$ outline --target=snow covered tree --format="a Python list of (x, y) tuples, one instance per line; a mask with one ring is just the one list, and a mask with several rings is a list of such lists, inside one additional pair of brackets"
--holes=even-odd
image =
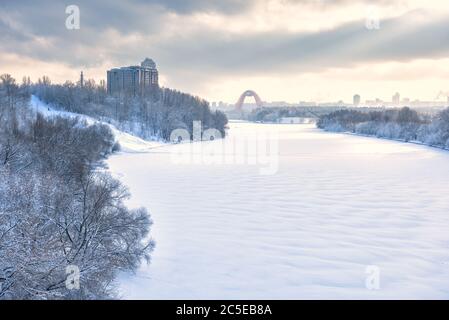
[[(21, 108), (18, 103), (25, 96), (20, 90), (28, 85), (12, 88), (15, 82), (8, 77), (2, 77), (0, 84), (0, 110), (4, 111), (0, 120), (0, 299), (94, 299), (115, 297), (114, 281), (118, 272), (135, 270), (142, 260), (148, 260), (155, 243), (147, 237), (152, 222), (146, 209), (129, 210), (123, 203), (129, 194), (125, 187), (101, 168), (103, 159), (116, 148), (114, 138), (108, 126), (97, 124), (90, 125), (78, 119), (57, 117), (47, 118), (40, 114), (34, 115), (30, 108)], [(67, 268), (74, 267), (79, 271), (80, 287), (74, 289), (66, 285), (68, 277)]]

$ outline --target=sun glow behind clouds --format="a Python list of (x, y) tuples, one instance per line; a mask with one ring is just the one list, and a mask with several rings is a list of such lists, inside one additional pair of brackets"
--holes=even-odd
[[(243, 90), (250, 88), (260, 92), (265, 101), (282, 100), (293, 102), (311, 100), (350, 101), (353, 94), (358, 93), (365, 99), (381, 98), (389, 99), (396, 90), (411, 98), (430, 99), (440, 90), (446, 90), (448, 55), (443, 39), (447, 39), (449, 26), (441, 23), (425, 34), (437, 34), (434, 42), (418, 44), (426, 39), (421, 35), (414, 38), (414, 30), (424, 29), (449, 16), (449, 8), (446, 1), (400, 0), (393, 1), (305, 0), (265, 0), (251, 1), (249, 5), (239, 6), (239, 1), (229, 2), (230, 9), (207, 3), (204, 7), (186, 0), (180, 10), (175, 3), (168, 5), (163, 2), (156, 6), (139, 3), (138, 8), (131, 5), (113, 4), (101, 8), (97, 3), (80, 0), (82, 27), (78, 33), (71, 33), (54, 27), (65, 17), (62, 9), (31, 4), (27, 7), (14, 8), (13, 2), (6, 0), (9, 11), (0, 7), (0, 41), (0, 73), (9, 72), (18, 79), (27, 74), (34, 79), (46, 74), (55, 82), (76, 81), (82, 69), (88, 78), (104, 79), (106, 70), (113, 67), (138, 63), (145, 56), (151, 56), (158, 64), (163, 85), (194, 93), (212, 101), (234, 102)], [(366, 31), (365, 22), (370, 8), (376, 8), (380, 21), (380, 30)]]
[[(378, 13), (382, 20), (399, 17), (411, 11), (425, 9), (430, 14), (441, 14), (449, 11), (446, 1), (393, 1), (380, 1), (376, 6), (376, 1), (300, 1), (268, 0), (261, 1), (249, 12), (245, 11), (234, 15), (230, 21), (229, 16), (214, 12), (200, 12), (188, 17), (193, 25), (198, 25), (219, 30), (225, 30), (234, 34), (266, 32), (276, 30), (283, 30), (287, 32), (306, 32), (328, 30), (346, 23), (365, 20), (369, 12), (373, 9)], [(176, 17), (181, 21), (187, 17), (180, 15)]]
[[(212, 101), (220, 101), (221, 96), (231, 96), (230, 102), (235, 102), (243, 90), (250, 84), (254, 90), (260, 94), (263, 100), (272, 101), (285, 101), (289, 102), (310, 101), (322, 102), (339, 101), (351, 102), (353, 94), (357, 93), (361, 95), (363, 100), (373, 100), (377, 97), (389, 102), (393, 94), (397, 91), (401, 92), (401, 97), (407, 97), (413, 100), (418, 99), (431, 101), (435, 99), (439, 91), (447, 88), (447, 79), (449, 79), (449, 58), (437, 60), (427, 59), (410, 62), (395, 62), (366, 64), (350, 68), (332, 68), (317, 73), (313, 72), (274, 76), (240, 77), (236, 79), (232, 77), (212, 81), (203, 89), (206, 95), (211, 97)], [(265, 93), (271, 93), (268, 97)]]

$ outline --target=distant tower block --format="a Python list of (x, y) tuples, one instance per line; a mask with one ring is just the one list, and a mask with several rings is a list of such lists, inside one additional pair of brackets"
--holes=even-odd
[(400, 95), (397, 91), (393, 96), (392, 99), (392, 103), (395, 105), (399, 105), (400, 103)]
[(353, 96), (353, 105), (355, 106), (359, 106), (361, 101), (361, 99), (360, 95), (357, 94)]
[(80, 86), (83, 87), (84, 85), (84, 78), (83, 71), (81, 71), (80, 76)]

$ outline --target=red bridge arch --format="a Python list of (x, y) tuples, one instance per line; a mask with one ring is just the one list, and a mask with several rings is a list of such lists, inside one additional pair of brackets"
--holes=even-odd
[(259, 96), (255, 91), (251, 90), (246, 90), (246, 91), (242, 93), (235, 106), (236, 108), (236, 110), (241, 110), (245, 99), (247, 97), (254, 97), (257, 107), (262, 107), (263, 105), (262, 101)]

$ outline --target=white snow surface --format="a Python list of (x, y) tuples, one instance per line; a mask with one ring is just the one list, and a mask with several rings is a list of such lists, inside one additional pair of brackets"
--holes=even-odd
[[(157, 243), (150, 265), (142, 265), (136, 274), (121, 274), (118, 286), (124, 299), (395, 299), (449, 299), (449, 152), (416, 145), (365, 137), (323, 132), (310, 125), (256, 124), (233, 122), (225, 144), (255, 131), (279, 132), (279, 169), (275, 175), (261, 175), (258, 166), (246, 164), (175, 164), (171, 152), (192, 153), (191, 144), (169, 145), (139, 153), (122, 152), (108, 158), (109, 169), (130, 188), (132, 196), (128, 203), (131, 207), (145, 206), (150, 212), (153, 220), (152, 237)], [(368, 290), (366, 267), (375, 265), (380, 269), (380, 286), (378, 290)], [(223, 142), (215, 141), (207, 144), (218, 144)]]
[[(132, 207), (145, 206), (150, 212), (153, 220), (152, 237), (157, 243), (150, 265), (142, 265), (136, 274), (121, 274), (118, 286), (124, 299), (396, 299), (449, 299), (449, 152), (423, 146), (359, 136), (323, 132), (310, 125), (253, 124), (233, 121), (224, 145), (246, 137), (255, 131), (276, 132), (279, 136), (279, 170), (273, 175), (261, 175), (259, 167), (248, 164), (180, 164), (173, 161), (173, 153), (180, 155), (196, 152), (191, 144), (171, 145), (156, 141), (147, 141), (120, 131), (109, 124), (123, 151), (112, 156), (108, 161), (109, 169), (131, 189), (132, 197), (128, 203)], [(55, 110), (33, 96), (30, 107), (48, 116), (80, 117), (90, 124), (98, 121), (88, 116)], [(366, 288), (366, 267), (375, 265), (380, 269), (380, 289), (371, 291)], [(206, 144), (222, 144), (221, 140)]]

